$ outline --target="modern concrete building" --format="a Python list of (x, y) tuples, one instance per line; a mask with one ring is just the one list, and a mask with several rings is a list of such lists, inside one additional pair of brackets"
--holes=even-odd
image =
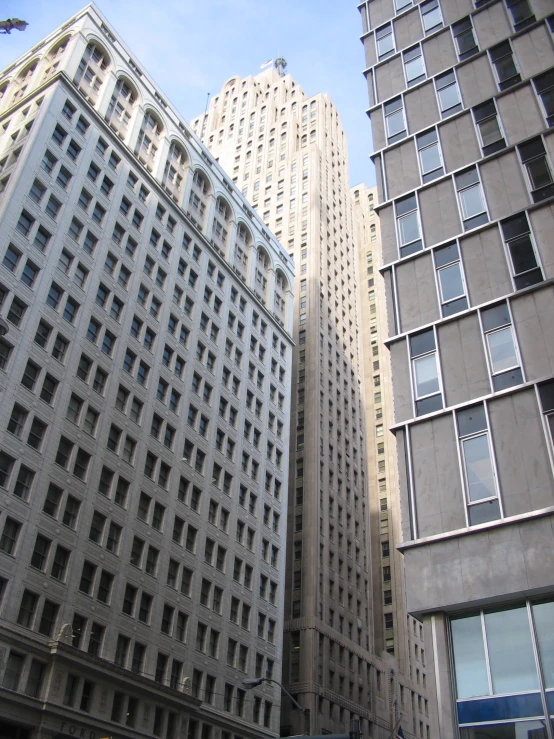
[(94, 6), (89, 6), (0, 75), (1, 313), (9, 330), (0, 341), (0, 488), (0, 734), (4, 737), (55, 736), (231, 739), (279, 736), (280, 691), (270, 684), (254, 695), (243, 690), (242, 679), (256, 674), (280, 680), (282, 647), (294, 275), (292, 261)]
[(465, 738), (553, 737), (554, 690), (554, 549), (553, 532), (554, 336), (552, 332), (554, 259), (553, 159), (554, 19), (552, 2), (537, 1), (427, 0), (415, 6), (408, 0), (369, 0), (360, 4), (376, 165), (388, 317), (400, 483), (400, 504), (408, 612), (424, 621), (432, 736)]
[(387, 660), (387, 670), (395, 678), (391, 698), (380, 707), (382, 712), (390, 717), (391, 726), (400, 720), (403, 731), (417, 735), (420, 719), (426, 731), (429, 715), (426, 694), (426, 662), (422, 623), (406, 613), (403, 558), (397, 547), (401, 540), (401, 527), (396, 439), (388, 430), (394, 421), (390, 355), (384, 343), (388, 335), (385, 287), (379, 273), (382, 263), (382, 249), (379, 222), (375, 209), (378, 199), (378, 190), (361, 184), (352, 188), (353, 208), (358, 256), (361, 333), (364, 362), (364, 395), (365, 405), (371, 546), (374, 654), (381, 655), (385, 652), (394, 656), (397, 660)]
[[(361, 716), (364, 736), (387, 738), (394, 726), (400, 689), (393, 655), (375, 656), (368, 498), (357, 286), (357, 256), (348, 174), (346, 142), (337, 111), (326, 93), (308, 97), (284, 68), (284, 60), (277, 59), (274, 66), (253, 77), (231, 77), (211, 102), (205, 114), (191, 122), (194, 129), (296, 262), (293, 379), (290, 456), (283, 684), (311, 713), (311, 733), (348, 731), (351, 717)], [(284, 736), (304, 732), (303, 716), (284, 700), (281, 731)]]

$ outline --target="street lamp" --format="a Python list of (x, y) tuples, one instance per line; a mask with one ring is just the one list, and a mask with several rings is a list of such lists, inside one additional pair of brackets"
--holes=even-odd
[(304, 736), (310, 736), (310, 709), (302, 706), (297, 702), (284, 686), (275, 680), (261, 677), (259, 678), (252, 678), (243, 680), (242, 683), (247, 689), (251, 689), (260, 685), (265, 682), (269, 683), (273, 683), (281, 688), (281, 689), (290, 699), (295, 707), (303, 713), (305, 725), (304, 730)]

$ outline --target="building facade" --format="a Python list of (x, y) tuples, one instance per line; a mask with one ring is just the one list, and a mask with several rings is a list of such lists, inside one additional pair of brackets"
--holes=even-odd
[(553, 305), (554, 151), (552, 91), (554, 87), (554, 20), (551, 1), (427, 0), (415, 6), (408, 0), (371, 0), (360, 4), (377, 179), (389, 332), (400, 484), (400, 511), (408, 613), (424, 620), (431, 731), (442, 738), (553, 737), (554, 702), (554, 579), (552, 566), (554, 497), (552, 309)]
[[(296, 268), (290, 457), (283, 684), (311, 713), (311, 734), (348, 731), (351, 718), (359, 715), (364, 736), (388, 738), (395, 722), (398, 671), (393, 656), (375, 656), (369, 518), (359, 320), (358, 316), (356, 236), (348, 178), (346, 142), (337, 111), (326, 93), (308, 97), (289, 74), (284, 74), (283, 60), (276, 60), (275, 66), (254, 77), (230, 78), (212, 99), (205, 114), (192, 121), (192, 127), (294, 259)], [(301, 734), (304, 730), (303, 716), (283, 700), (281, 734)]]
[[(0, 80), (1, 313), (8, 330), (1, 340), (0, 403), (4, 420), (0, 433), (0, 734), (4, 736), (159, 737), (163, 739), (235, 739), (279, 736), (280, 691), (269, 685), (256, 695), (245, 692), (242, 679), (256, 674), (280, 680), (283, 620), (294, 273), (292, 261), (95, 8), (90, 5), (2, 73)], [(235, 245), (243, 251), (240, 266), (233, 259)], [(262, 270), (263, 289), (254, 281)]]
[(418, 736), (420, 720), (426, 735), (429, 716), (426, 686), (426, 662), (422, 623), (406, 612), (403, 558), (397, 547), (401, 540), (401, 527), (396, 439), (387, 429), (394, 424), (394, 416), (390, 356), (385, 343), (388, 333), (385, 287), (379, 273), (383, 262), (379, 220), (375, 210), (378, 200), (378, 190), (361, 184), (352, 188), (354, 219), (357, 239), (362, 350), (364, 357), (364, 399), (365, 405), (371, 546), (374, 649), (376, 655), (388, 654), (396, 658), (388, 660), (386, 668), (394, 678), (392, 692), (388, 704), (381, 705), (381, 710), (389, 713), (392, 726), (399, 720), (403, 730)]

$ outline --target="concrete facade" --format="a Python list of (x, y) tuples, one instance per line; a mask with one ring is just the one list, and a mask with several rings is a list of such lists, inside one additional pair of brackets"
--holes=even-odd
[(553, 531), (553, 378), (551, 320), (554, 294), (552, 281), (554, 180), (551, 89), (554, 81), (554, 19), (551, 4), (532, 0), (523, 3), (431, 1), (416, 5), (400, 0), (374, 0), (360, 4), (374, 142), (384, 260), (382, 271), (389, 298), (389, 344), (391, 355), (400, 484), (400, 504), (408, 612), (424, 620), (432, 732), (444, 739), (530, 736), (552, 739), (552, 682), (550, 636), (554, 624)]
[(90, 5), (1, 74), (0, 207), (3, 234), (0, 273), (3, 317), (9, 330), (1, 340), (0, 405), (3, 422), (0, 434), (0, 733), (4, 736), (156, 737), (198, 739), (271, 738), (279, 735), (280, 692), (270, 683), (249, 694), (240, 683), (249, 675), (281, 678), (294, 276), (293, 262), (96, 9)]

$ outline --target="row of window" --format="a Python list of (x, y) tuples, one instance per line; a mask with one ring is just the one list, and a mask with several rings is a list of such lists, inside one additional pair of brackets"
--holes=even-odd
[[(522, 212), (499, 223), (515, 288), (520, 289), (544, 280), (538, 253), (526, 213)], [(487, 224), (490, 219), (478, 168), (472, 167), (454, 176), (459, 210), (465, 231)], [(425, 247), (422, 229), (418, 194), (415, 193), (395, 201), (396, 231), (400, 258), (416, 253)], [(454, 243), (434, 250), (434, 258), (439, 280), (441, 303), (445, 315), (465, 309), (464, 301), (452, 304), (466, 292), (461, 273), (455, 274), (456, 270), (448, 269), (449, 262), (460, 262), (458, 246)], [(540, 200), (554, 194), (554, 181), (551, 168), (542, 140), (539, 136), (527, 145), (518, 146), (522, 158), (535, 152), (535, 157), (522, 160), (529, 178), (533, 199)]]
[[(492, 389), (498, 391), (524, 382), (523, 366), (519, 352), (509, 303), (503, 302), (494, 306), (479, 310), (479, 319), (482, 330)], [(409, 348), (412, 370), (415, 411), (416, 416), (422, 415), (442, 409), (445, 405), (437, 346), (437, 337), (435, 327), (410, 336)]]

